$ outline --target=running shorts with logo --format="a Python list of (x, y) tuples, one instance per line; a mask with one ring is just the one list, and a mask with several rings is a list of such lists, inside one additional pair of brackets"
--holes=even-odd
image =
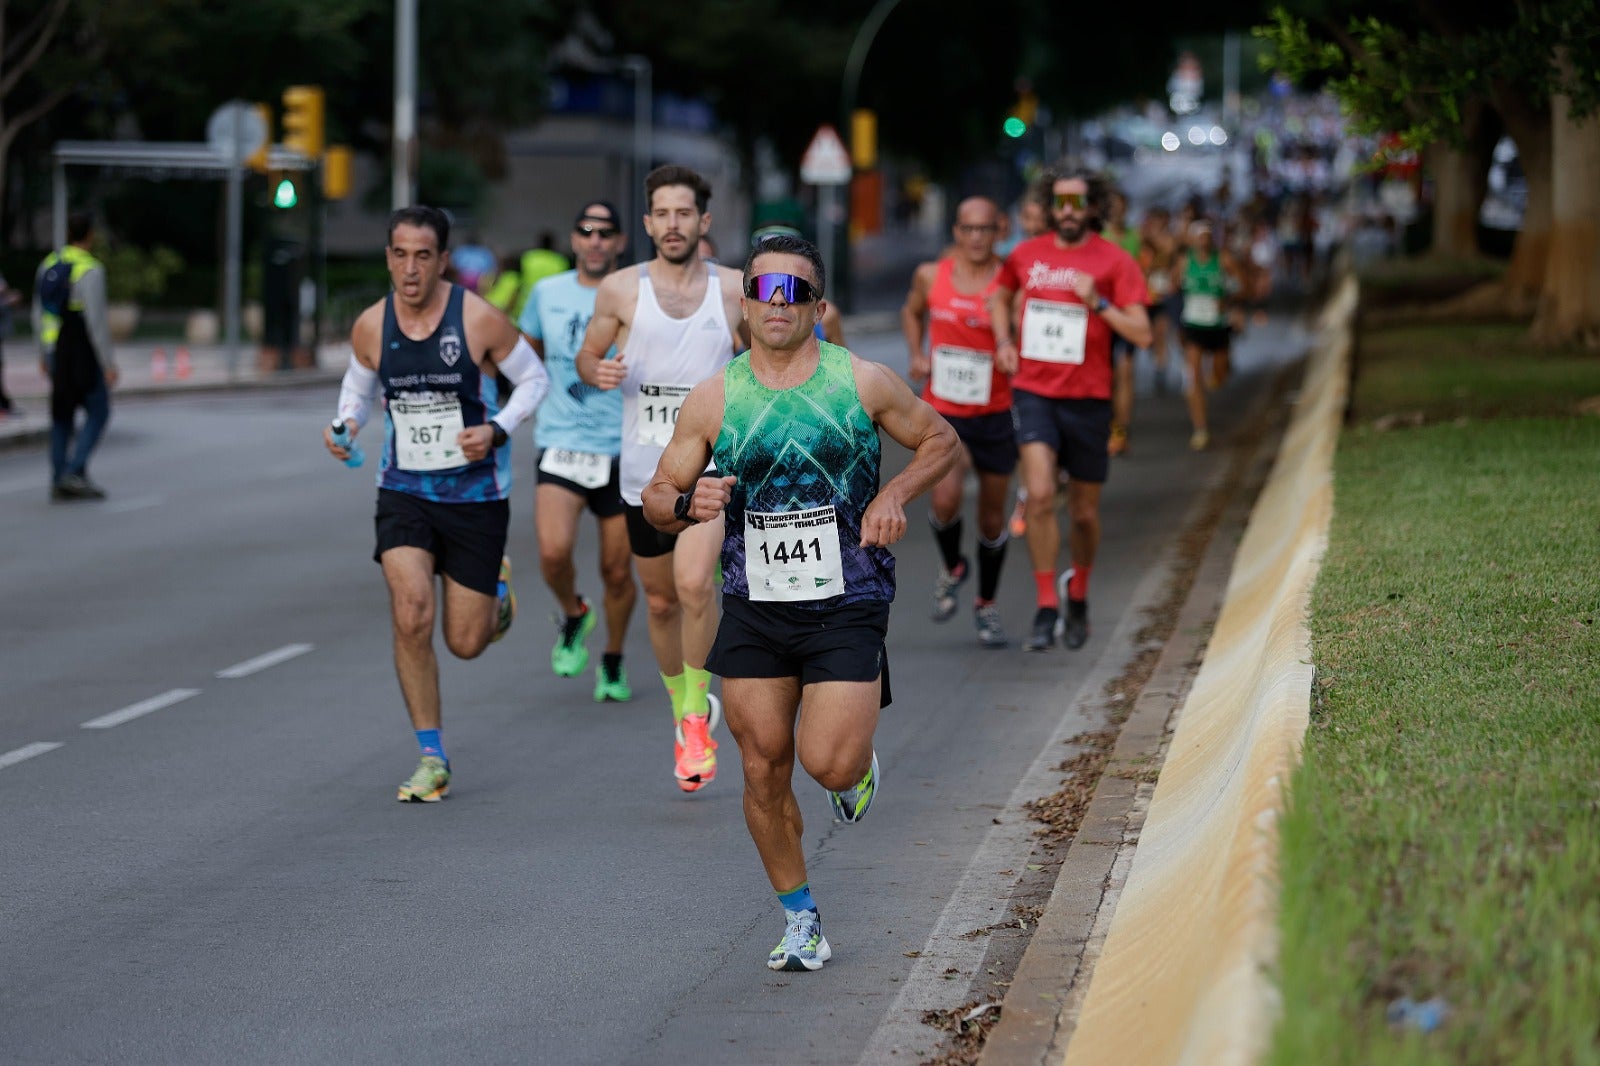
[[(971, 417), (945, 416), (972, 457), (973, 466), (982, 473), (1009, 475), (1014, 472), (1018, 461), (1018, 444), (1012, 410), (1007, 410)], [(1008, 398), (1008, 403), (1014, 403), (1014, 394)]]
[(406, 492), (380, 488), (374, 521), (376, 537), (373, 559), (381, 563), (384, 552), (396, 547), (413, 547), (432, 553), (435, 573), (441, 573), (465, 587), (495, 597), (497, 583), (509, 525), (509, 502), (505, 500), (459, 503), (431, 501)]
[(888, 707), (892, 698), (886, 643), (890, 604), (883, 601), (862, 601), (824, 610), (809, 609), (790, 604), (754, 602), (740, 597), (725, 597), (716, 642), (707, 663), (707, 670), (721, 677), (746, 678), (798, 677), (802, 686), (829, 681), (866, 682), (880, 680), (880, 707)]

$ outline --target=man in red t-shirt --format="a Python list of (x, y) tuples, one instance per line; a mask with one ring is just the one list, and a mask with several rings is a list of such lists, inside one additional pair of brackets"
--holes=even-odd
[[(1036, 581), (1038, 610), (1024, 650), (1043, 651), (1054, 645), (1059, 627), (1069, 648), (1081, 648), (1087, 639), (1087, 585), (1100, 537), (1099, 495), (1109, 467), (1113, 332), (1138, 348), (1150, 345), (1151, 331), (1145, 307), (1148, 297), (1143, 274), (1133, 257), (1093, 231), (1106, 203), (1104, 180), (1085, 170), (1056, 172), (1049, 178), (1055, 232), (1020, 243), (1003, 262), (988, 303), (996, 344), (996, 363), (1003, 372), (1013, 372), (1013, 412), (1027, 502), (1027, 541)], [(1061, 535), (1054, 511), (1058, 466), (1068, 473), (1069, 547), (1066, 617), (1062, 624), (1055, 572)], [(1020, 316), (1014, 323), (1012, 309), (1018, 290), (1022, 295)]]
[(1005, 515), (1010, 479), (1019, 458), (1011, 415), (1010, 379), (995, 367), (993, 334), (986, 302), (1002, 260), (994, 253), (1002, 215), (995, 201), (976, 195), (958, 204), (952, 249), (940, 259), (918, 265), (901, 315), (913, 382), (925, 382), (921, 396), (952, 424), (963, 444), (962, 458), (932, 490), (930, 520), (943, 562), (934, 585), (932, 618), (943, 623), (957, 610), (956, 590), (969, 576), (971, 564), (961, 553), (963, 488), (969, 466), (978, 473), (977, 556), (978, 588), (974, 603), (974, 618), (981, 645), (1001, 647), (1007, 642), (995, 598), (1007, 540)]

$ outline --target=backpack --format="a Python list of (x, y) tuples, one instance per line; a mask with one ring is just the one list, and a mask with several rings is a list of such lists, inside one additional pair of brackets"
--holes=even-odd
[(38, 281), (37, 293), (42, 311), (47, 314), (59, 317), (66, 312), (71, 295), (72, 279), (72, 262), (58, 256), (41, 274)]

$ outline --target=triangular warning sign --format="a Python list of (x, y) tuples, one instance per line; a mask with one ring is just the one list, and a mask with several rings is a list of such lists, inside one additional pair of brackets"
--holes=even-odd
[(824, 123), (816, 132), (802, 157), (800, 175), (803, 182), (815, 185), (841, 185), (849, 183), (853, 170), (848, 152), (840, 136), (833, 126)]

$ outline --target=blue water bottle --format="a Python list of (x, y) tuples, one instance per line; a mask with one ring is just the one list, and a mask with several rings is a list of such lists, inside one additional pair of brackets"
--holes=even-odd
[(353, 441), (343, 421), (336, 418), (331, 424), (331, 433), (335, 444), (349, 450), (348, 458), (344, 460), (346, 466), (353, 468), (359, 467), (364, 463), (365, 455), (364, 451), (360, 444)]

